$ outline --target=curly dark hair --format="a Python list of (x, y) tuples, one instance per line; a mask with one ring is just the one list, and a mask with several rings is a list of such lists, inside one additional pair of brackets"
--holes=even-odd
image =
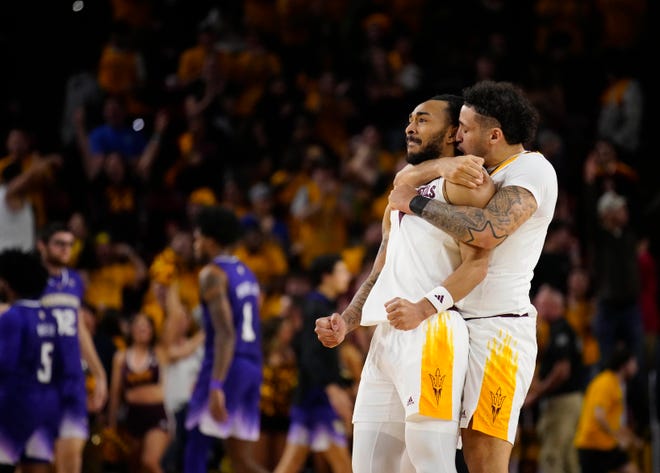
[(529, 100), (521, 88), (509, 82), (499, 82), (484, 80), (464, 89), (463, 94), (465, 105), (475, 110), (479, 115), (496, 120), (503, 133), (508, 144), (530, 144), (535, 138), (538, 126), (539, 118), (538, 112)]
[(49, 275), (46, 269), (43, 265), (39, 256), (33, 252), (27, 252), (17, 249), (8, 249), (0, 252), (0, 279), (4, 280), (11, 290), (16, 293), (17, 297), (23, 299), (39, 299), (45, 289)]
[(242, 232), (240, 221), (233, 211), (225, 207), (219, 206), (202, 207), (196, 216), (195, 221), (195, 227), (199, 230), (201, 234), (214, 240), (221, 246), (229, 246), (234, 244), (241, 238)]

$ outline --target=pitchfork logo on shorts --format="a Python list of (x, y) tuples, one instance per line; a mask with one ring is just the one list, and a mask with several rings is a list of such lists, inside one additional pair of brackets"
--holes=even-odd
[(502, 394), (501, 387), (498, 387), (497, 391), (494, 394), (492, 391), (490, 392), (491, 400), (491, 410), (492, 414), (493, 422), (494, 423), (499, 413), (506, 398), (506, 396)]
[(436, 369), (435, 374), (436, 375), (429, 373), (434, 394), (435, 395), (436, 405), (440, 404), (439, 403), (442, 392), (442, 390), (446, 375), (442, 374), (439, 369)]

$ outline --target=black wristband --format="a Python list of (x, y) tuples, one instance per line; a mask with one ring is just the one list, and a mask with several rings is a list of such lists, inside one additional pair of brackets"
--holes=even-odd
[(419, 195), (415, 195), (409, 203), (409, 207), (411, 211), (417, 215), (421, 216), (422, 212), (425, 207), (430, 201), (432, 199)]

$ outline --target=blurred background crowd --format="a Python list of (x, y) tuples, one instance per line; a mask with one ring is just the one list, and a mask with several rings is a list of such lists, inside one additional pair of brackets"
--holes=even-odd
[[(659, 365), (657, 338), (660, 327), (656, 265), (660, 232), (660, 195), (651, 148), (653, 125), (651, 104), (658, 102), (649, 67), (655, 55), (657, 5), (643, 0), (470, 0), (450, 3), (425, 0), (248, 0), (228, 2), (165, 0), (56, 1), (39, 3), (12, 2), (4, 6), (0, 51), (6, 69), (0, 77), (0, 194), (30, 203), (16, 215), (9, 200), (0, 201), (0, 247), (33, 248), (37, 233), (47, 222), (65, 221), (76, 236), (72, 265), (85, 277), (85, 316), (109, 375), (113, 353), (126, 346), (133, 314), (147, 314), (158, 337), (168, 317), (167, 294), (174, 294), (190, 316), (177, 330), (182, 341), (199, 344), (197, 266), (192, 257), (191, 217), (200, 206), (220, 204), (233, 208), (244, 224), (244, 237), (236, 252), (256, 273), (262, 285), (266, 384), (262, 390), (265, 425), (261, 462), (272, 469), (286, 431), (286, 414), (295, 377), (295, 331), (300, 325), (301, 301), (311, 288), (309, 265), (319, 254), (340, 253), (352, 274), (352, 285), (343, 297), (347, 300), (369, 270), (380, 241), (380, 224), (394, 174), (405, 162), (404, 130), (411, 109), (436, 93), (460, 93), (462, 88), (482, 79), (508, 80), (521, 86), (539, 109), (542, 123), (532, 148), (541, 151), (557, 169), (561, 195), (530, 290), (539, 310), (539, 366), (555, 319), (566, 319), (583, 349), (579, 379), (570, 389), (583, 390), (621, 340), (637, 355), (640, 369), (629, 391), (629, 425), (643, 442), (635, 454), (642, 471), (657, 471), (655, 374)], [(84, 471), (120, 471), (127, 444), (107, 430), (103, 412), (96, 414)], [(513, 469), (535, 471), (540, 446), (536, 430), (541, 397), (530, 401), (522, 419)], [(354, 391), (370, 337), (365, 328), (341, 347), (347, 388)], [(186, 404), (186, 388), (195, 380), (195, 351), (166, 388), (167, 409), (174, 415)], [(162, 461), (168, 471), (177, 471), (175, 443)], [(326, 471), (311, 459), (309, 469)], [(556, 290), (548, 303), (547, 286)]]

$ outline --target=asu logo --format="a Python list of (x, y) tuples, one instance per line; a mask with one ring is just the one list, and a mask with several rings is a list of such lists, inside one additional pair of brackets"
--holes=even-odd
[(478, 430), (488, 435), (502, 439), (506, 439), (509, 434), (513, 397), (516, 391), (517, 374), (520, 354), (516, 341), (509, 331), (500, 330), (498, 334), (488, 341), (488, 355), (485, 363), (477, 407), (473, 417), (473, 429)]
[(498, 387), (497, 391), (494, 393), (490, 390), (491, 402), (491, 410), (493, 422), (494, 424), (497, 417), (501, 410), (503, 404), (507, 396), (502, 395), (501, 387)]
[(449, 321), (451, 316), (449, 312), (441, 312), (426, 320), (425, 340), (422, 350), (422, 360), (421, 369), (419, 373), (422, 386), (422, 390), (419, 402), (419, 413), (433, 418), (448, 420), (453, 419), (455, 403), (453, 397), (454, 390), (453, 377), (454, 361), (453, 328)]
[(438, 405), (442, 394), (443, 385), (445, 380), (446, 375), (442, 374), (439, 369), (436, 369), (435, 374), (428, 373), (431, 380), (431, 383), (436, 402), (436, 405)]

